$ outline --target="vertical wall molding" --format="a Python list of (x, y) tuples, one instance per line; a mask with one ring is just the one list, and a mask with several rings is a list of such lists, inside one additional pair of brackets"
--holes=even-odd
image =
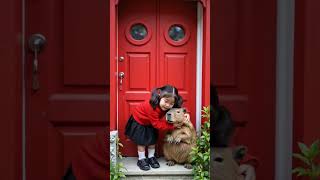
[(293, 67), (294, 61), (293, 57), (294, 51), (294, 6), (295, 0), (277, 0), (277, 57), (276, 86), (276, 143), (275, 150), (276, 154), (275, 161), (275, 180), (291, 180), (292, 174), (291, 175), (292, 163), (292, 153), (293, 113)]

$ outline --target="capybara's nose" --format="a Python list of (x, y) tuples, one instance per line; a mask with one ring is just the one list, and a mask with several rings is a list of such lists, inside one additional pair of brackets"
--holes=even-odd
[(166, 120), (170, 123), (172, 123), (171, 115), (172, 114), (168, 113), (166, 115)]

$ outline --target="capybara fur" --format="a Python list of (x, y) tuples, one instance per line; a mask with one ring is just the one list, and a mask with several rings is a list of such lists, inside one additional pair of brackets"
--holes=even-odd
[(244, 147), (232, 149), (233, 148), (225, 147), (220, 148), (218, 147), (213, 147), (215, 148), (211, 148), (211, 174), (210, 176), (215, 180), (244, 180), (244, 176), (240, 174), (239, 173), (239, 165), (237, 159), (236, 159), (240, 151), (247, 151), (243, 149)]
[(230, 148), (230, 142), (232, 137), (235, 129), (234, 122), (229, 111), (226, 107), (220, 105), (216, 89), (217, 88), (211, 87), (211, 100), (212, 106), (211, 113), (214, 121), (210, 121), (211, 133), (211, 143), (210, 141), (211, 149), (211, 160), (210, 177), (215, 180), (244, 180), (244, 176), (239, 173), (239, 163), (246, 153), (247, 148), (243, 146), (236, 148)]
[(167, 122), (174, 124), (178, 124), (174, 130), (167, 132), (165, 139), (165, 142), (163, 146), (163, 150), (164, 156), (167, 161), (167, 166), (172, 166), (176, 164), (176, 163), (180, 164), (184, 164), (185, 169), (192, 169), (190, 152), (192, 151), (192, 147), (196, 147), (196, 132), (193, 125), (190, 120), (186, 120), (185, 114), (187, 113), (185, 108), (173, 108), (166, 113)]

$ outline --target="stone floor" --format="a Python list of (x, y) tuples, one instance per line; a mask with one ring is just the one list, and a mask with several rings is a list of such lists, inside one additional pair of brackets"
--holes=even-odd
[(159, 158), (158, 160), (160, 164), (160, 168), (154, 169), (152, 168), (148, 171), (146, 171), (140, 170), (138, 166), (136, 165), (137, 161), (137, 157), (125, 157), (121, 160), (127, 170), (125, 173), (126, 174), (126, 178), (125, 179), (148, 180), (160, 179), (173, 180), (181, 179), (182, 180), (187, 180), (192, 179), (192, 171), (193, 170), (184, 168), (183, 165), (167, 166), (164, 158)]

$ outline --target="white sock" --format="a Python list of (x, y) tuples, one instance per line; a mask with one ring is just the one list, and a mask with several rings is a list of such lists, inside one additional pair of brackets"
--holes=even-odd
[(148, 148), (148, 158), (154, 157), (155, 152), (155, 148)]
[(138, 159), (140, 160), (146, 158), (145, 155), (145, 151), (141, 152), (138, 151), (138, 157), (139, 155)]

